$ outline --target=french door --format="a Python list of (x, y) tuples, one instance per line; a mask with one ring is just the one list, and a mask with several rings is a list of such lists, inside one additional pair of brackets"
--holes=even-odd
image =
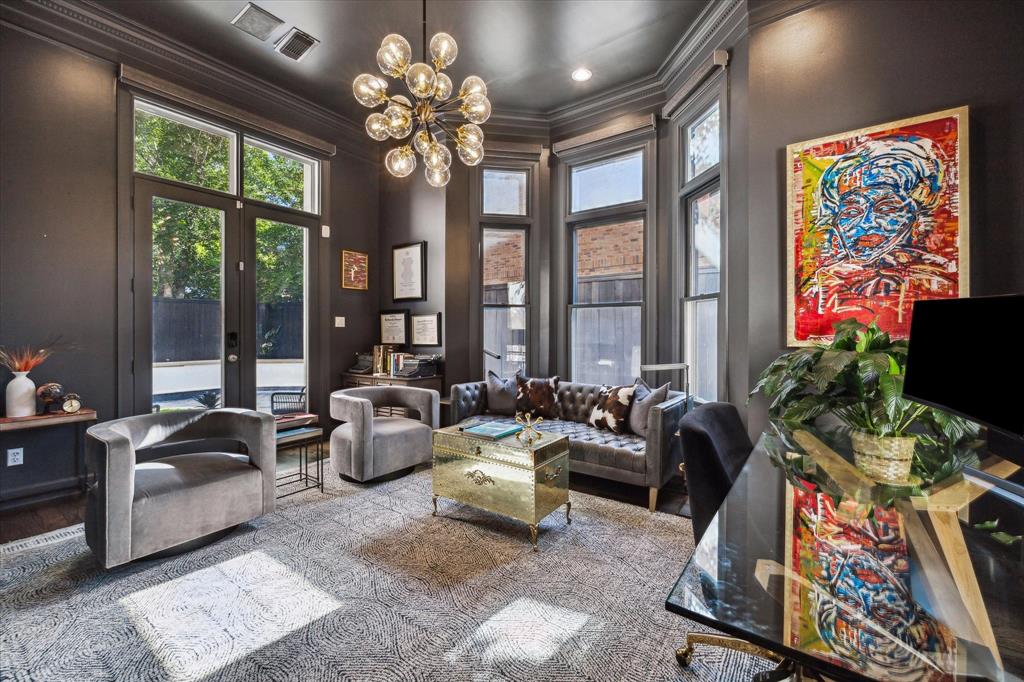
[(246, 407), (271, 411), (277, 403), (309, 409), (311, 350), (311, 310), (315, 310), (316, 240), (311, 238), (317, 220), (289, 211), (245, 203), (205, 190), (140, 177), (135, 178), (134, 349), (134, 413), (201, 407)]

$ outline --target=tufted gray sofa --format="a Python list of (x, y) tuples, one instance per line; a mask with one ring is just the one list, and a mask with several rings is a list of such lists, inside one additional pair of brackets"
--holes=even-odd
[[(539, 427), (541, 431), (568, 435), (572, 471), (649, 488), (649, 510), (655, 511), (658, 491), (673, 475), (682, 459), (676, 431), (686, 408), (686, 399), (683, 393), (670, 390), (668, 399), (651, 409), (648, 418), (648, 434), (646, 439), (633, 433), (619, 434), (589, 426), (585, 423), (599, 395), (601, 385), (559, 382), (557, 396), (562, 419), (544, 420)], [(514, 417), (490, 414), (487, 409), (487, 383), (482, 381), (452, 385), (451, 390), (451, 420), (456, 424), (471, 419), (475, 421), (514, 421)]]

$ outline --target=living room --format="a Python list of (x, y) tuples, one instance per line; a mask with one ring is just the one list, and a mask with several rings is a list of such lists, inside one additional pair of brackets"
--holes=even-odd
[(1024, 3), (1013, 0), (336, 0), (0, 0), (0, 630), (0, 679), (1021, 679), (1024, 570), (1024, 412), (1013, 390), (1024, 378), (1015, 343), (980, 331), (1024, 314)]

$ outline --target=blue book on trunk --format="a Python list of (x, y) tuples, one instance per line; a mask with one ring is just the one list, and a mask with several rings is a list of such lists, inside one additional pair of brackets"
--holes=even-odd
[(482, 423), (465, 428), (464, 427), (463, 432), (468, 434), (493, 440), (498, 440), (519, 432), (524, 428), (520, 425), (516, 424), (498, 423)]

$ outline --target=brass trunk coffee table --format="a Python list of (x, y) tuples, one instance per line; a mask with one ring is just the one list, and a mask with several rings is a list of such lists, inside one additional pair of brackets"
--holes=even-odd
[(568, 497), (569, 457), (568, 439), (565, 435), (543, 434), (531, 443), (521, 442), (514, 435), (498, 440), (490, 440), (465, 434), (453, 425), (433, 432), (433, 514), (437, 516), (437, 498), (444, 497), (474, 507), (514, 518), (529, 525), (531, 541), (536, 552), (539, 521), (561, 506), (566, 505), (566, 524), (571, 523), (570, 514), (571, 504)]

